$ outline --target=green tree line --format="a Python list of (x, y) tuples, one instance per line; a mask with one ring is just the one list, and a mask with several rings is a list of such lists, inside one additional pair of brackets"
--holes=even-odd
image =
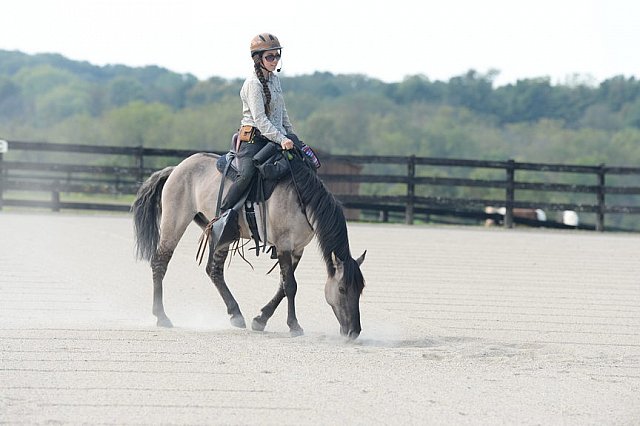
[[(281, 77), (290, 116), (298, 134), (307, 143), (318, 150), (335, 154), (408, 155), (435, 157), (536, 162), (640, 166), (640, 81), (632, 77), (616, 76), (596, 84), (578, 76), (562, 84), (552, 84), (548, 77), (520, 80), (513, 84), (495, 86), (498, 71), (479, 72), (470, 70), (447, 81), (433, 81), (425, 75), (411, 75), (396, 83), (387, 83), (362, 75), (336, 75), (328, 73)], [(241, 107), (239, 96), (242, 80), (213, 77), (205, 80), (153, 66), (135, 68), (119, 65), (98, 66), (68, 59), (56, 54), (30, 55), (15, 51), (0, 51), (0, 138), (16, 140), (222, 151), (228, 148), (230, 139), (239, 126)], [(481, 197), (492, 196), (490, 192), (479, 189), (429, 188), (435, 194)], [(403, 189), (392, 185), (370, 185), (367, 192), (392, 193)], [(490, 171), (472, 171), (467, 175), (478, 178), (495, 178)], [(627, 196), (622, 203), (638, 204), (633, 197)], [(554, 201), (567, 201), (560, 193)], [(571, 175), (568, 182), (579, 178)]]
[[(640, 164), (640, 82), (633, 77), (616, 76), (595, 85), (576, 80), (562, 85), (552, 85), (548, 77), (521, 80), (514, 84), (495, 87), (496, 71), (481, 73), (471, 70), (448, 81), (433, 81), (423, 75), (408, 76), (401, 82), (387, 83), (361, 75), (336, 75), (324, 73), (282, 78), (289, 111), (299, 134), (312, 146), (336, 154), (387, 154), (486, 159), (514, 158), (519, 160), (626, 165)], [(229, 138), (238, 127), (241, 107), (238, 95), (242, 79), (229, 80), (215, 77), (202, 81), (189, 74), (179, 74), (160, 67), (95, 66), (85, 62), (73, 61), (56, 54), (29, 55), (14, 51), (0, 51), (0, 136), (11, 139), (136, 146), (188, 148), (218, 150), (227, 147)]]

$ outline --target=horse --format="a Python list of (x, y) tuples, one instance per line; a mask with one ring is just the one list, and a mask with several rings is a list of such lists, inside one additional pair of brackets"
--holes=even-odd
[[(295, 299), (297, 284), (294, 273), (306, 247), (315, 236), (326, 266), (325, 298), (339, 322), (341, 334), (351, 340), (356, 339), (361, 331), (359, 302), (365, 283), (360, 267), (364, 260), (366, 251), (356, 260), (351, 256), (346, 221), (341, 204), (327, 189), (315, 171), (299, 162), (297, 155), (292, 162), (290, 175), (281, 180), (266, 201), (266, 232), (268, 243), (273, 246), (280, 270), (280, 281), (276, 294), (253, 320), (251, 326), (254, 331), (264, 331), (268, 320), (286, 296), (288, 308), (287, 323), (292, 337), (305, 333), (296, 318)], [(150, 262), (153, 282), (153, 313), (157, 319), (157, 326), (168, 327), (174, 326), (165, 312), (163, 301), (163, 279), (176, 246), (192, 221), (204, 230), (215, 215), (221, 180), (225, 179), (215, 166), (220, 156), (208, 153), (196, 153), (183, 160), (176, 166), (171, 166), (155, 172), (140, 186), (131, 209), (133, 213), (136, 257)], [(232, 327), (246, 328), (245, 319), (224, 278), (224, 265), (230, 250), (229, 245), (215, 248), (210, 244), (205, 271), (224, 300)], [(239, 214), (240, 239), (250, 239), (250, 230), (244, 214)], [(223, 196), (229, 185), (224, 185)]]

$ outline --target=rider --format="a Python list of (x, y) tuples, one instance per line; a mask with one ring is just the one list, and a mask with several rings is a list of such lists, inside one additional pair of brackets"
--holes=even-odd
[(269, 143), (275, 143), (285, 150), (294, 149), (294, 141), (298, 138), (293, 134), (294, 130), (287, 113), (281, 87), (280, 80), (274, 71), (281, 71), (278, 67), (282, 47), (277, 37), (268, 33), (263, 33), (256, 36), (251, 40), (250, 47), (251, 56), (254, 63), (254, 71), (245, 81), (241, 89), (240, 94), (243, 106), (243, 114), (239, 135), (240, 145), (237, 150), (239, 174), (229, 190), (221, 206), (222, 211), (234, 208), (248, 188), (257, 170), (253, 162), (253, 156)]
[(243, 115), (238, 137), (240, 144), (236, 151), (238, 159), (238, 176), (229, 189), (225, 198), (220, 207), (223, 213), (212, 220), (210, 224), (212, 250), (230, 243), (238, 238), (238, 212), (245, 193), (248, 189), (257, 171), (252, 158), (263, 148), (272, 143), (278, 145), (284, 150), (294, 149), (294, 140), (299, 143), (289, 119), (285, 105), (279, 78), (274, 74), (281, 56), (282, 47), (277, 37), (268, 33), (262, 33), (251, 39), (250, 50), (254, 65), (254, 71), (245, 81), (240, 92), (243, 108)]

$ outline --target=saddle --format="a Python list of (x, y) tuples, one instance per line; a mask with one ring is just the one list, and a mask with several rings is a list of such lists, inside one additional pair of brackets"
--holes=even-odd
[[(290, 175), (290, 162), (295, 156), (283, 150), (273, 143), (269, 143), (253, 157), (253, 162), (259, 172), (250, 187), (245, 201), (254, 202), (262, 202), (268, 200), (279, 182), (286, 176)], [(232, 136), (230, 151), (220, 157), (216, 164), (218, 171), (231, 180), (235, 180), (238, 175), (238, 169), (237, 152), (239, 147), (238, 134)], [(315, 171), (320, 166), (320, 162), (312, 149), (293, 135), (291, 135), (294, 144), (300, 153), (300, 158), (305, 165)]]
[[(297, 149), (297, 156), (290, 152), (281, 150), (276, 144), (269, 143), (253, 157), (254, 164), (258, 170), (245, 195), (236, 206), (215, 219), (206, 227), (200, 242), (200, 248), (196, 257), (202, 259), (203, 247), (211, 235), (209, 251), (215, 251), (217, 247), (226, 246), (239, 239), (238, 218), (237, 207), (244, 206), (246, 220), (251, 232), (251, 237), (255, 243), (256, 257), (260, 251), (260, 242), (263, 241), (262, 251), (266, 251), (267, 245), (267, 228), (266, 223), (267, 213), (265, 201), (269, 199), (278, 183), (287, 176), (292, 176), (290, 161), (299, 158), (304, 165), (315, 171), (320, 165), (313, 151), (294, 136), (293, 139)], [(232, 138), (230, 151), (219, 157), (216, 166), (219, 172), (226, 178), (234, 180), (238, 177), (237, 157), (238, 141), (237, 132)], [(260, 238), (254, 207), (255, 202), (261, 207), (263, 239)], [(216, 217), (220, 209), (224, 186), (226, 179), (222, 179), (220, 187), (216, 209)], [(275, 250), (271, 247), (271, 257), (275, 258)]]
[[(259, 202), (266, 201), (271, 195), (276, 186), (288, 171), (288, 165), (282, 159), (282, 155), (278, 153), (269, 160), (270, 166), (277, 167), (273, 165), (277, 162), (279, 168), (282, 168), (283, 173), (271, 173), (268, 177), (264, 176), (262, 172), (256, 174), (257, 178), (255, 178), (250, 187), (245, 201), (254, 202)], [(233, 151), (229, 151), (224, 155), (220, 156), (216, 164), (217, 170), (232, 181), (236, 179), (238, 175), (237, 160), (237, 154)], [(262, 170), (258, 166), (258, 171)], [(263, 163), (263, 169), (266, 167)]]
[[(253, 162), (260, 173), (256, 173), (246, 193), (236, 207), (226, 212), (213, 224), (210, 230), (212, 237), (212, 250), (219, 246), (233, 242), (239, 238), (236, 209), (240, 206), (244, 205), (245, 217), (251, 233), (251, 237), (255, 243), (256, 257), (260, 251), (260, 242), (264, 240), (262, 251), (266, 251), (267, 241), (267, 228), (266, 223), (267, 211), (265, 202), (272, 194), (279, 181), (290, 173), (289, 164), (289, 159), (276, 144), (269, 143), (253, 157)], [(216, 164), (218, 171), (226, 178), (234, 180), (238, 177), (237, 154), (238, 144), (237, 133), (232, 138), (231, 150), (224, 155), (220, 156)], [(254, 205), (257, 202), (261, 209), (263, 239), (260, 238)], [(224, 186), (226, 179), (222, 179), (220, 187), (216, 211), (219, 212)], [(275, 250), (270, 249), (272, 259), (275, 255)]]

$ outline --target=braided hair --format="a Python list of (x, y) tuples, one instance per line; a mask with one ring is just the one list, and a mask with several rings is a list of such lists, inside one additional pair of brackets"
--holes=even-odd
[(263, 52), (259, 52), (252, 55), (254, 62), (254, 67), (257, 76), (263, 87), (263, 92), (265, 97), (265, 101), (264, 106), (266, 115), (268, 116), (270, 112), (271, 93), (268, 87), (266, 78), (264, 74), (262, 63), (262, 58)]

